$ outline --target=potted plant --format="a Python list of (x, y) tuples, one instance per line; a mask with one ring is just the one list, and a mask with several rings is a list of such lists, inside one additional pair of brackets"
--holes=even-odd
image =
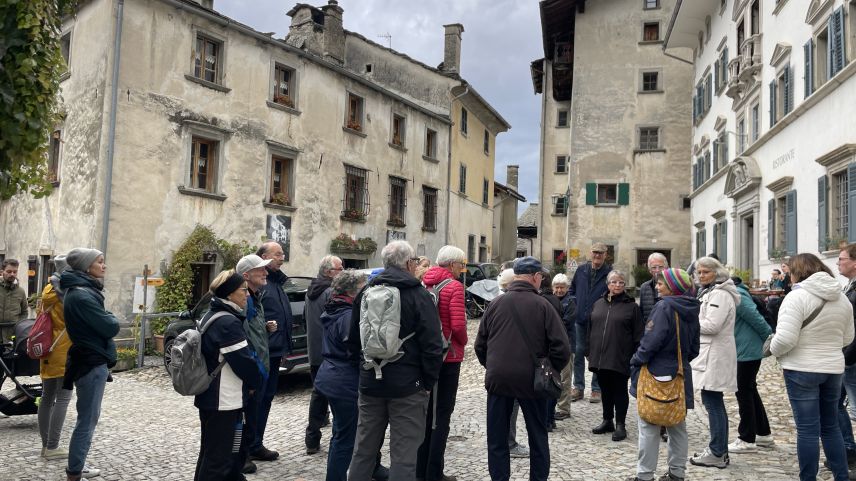
[(787, 251), (779, 248), (775, 248), (768, 250), (768, 258), (771, 260), (784, 260), (787, 256)]
[(294, 103), (289, 95), (275, 94), (273, 98), (274, 102), (292, 108), (294, 107)]
[(169, 318), (163, 317), (160, 317), (149, 320), (149, 324), (154, 343), (155, 350), (160, 354), (164, 354), (164, 333), (169, 320)]
[(364, 221), (366, 216), (365, 212), (358, 210), (354, 208), (350, 208), (342, 212), (342, 218), (353, 221)]
[(346, 125), (347, 128), (356, 131), (360, 132), (361, 130), (361, 125), (358, 121), (351, 119), (349, 119)]
[(342, 233), (332, 240), (330, 246), (331, 252), (346, 253), (373, 254), (377, 249), (377, 243), (371, 238), (367, 237), (358, 239), (354, 239), (346, 234)]
[(400, 135), (399, 133), (395, 133), (393, 137), (392, 142), (394, 145), (401, 146), (402, 144), (401, 140)]
[(290, 198), (287, 193), (279, 192), (280, 193), (273, 194), (270, 199), (271, 203), (284, 206), (291, 206)]
[(138, 352), (136, 348), (128, 347), (117, 348), (117, 360), (116, 364), (113, 368), (114, 372), (126, 371), (135, 368)]
[(404, 227), (406, 224), (404, 220), (401, 216), (397, 214), (393, 214), (387, 222), (388, 226), (399, 227)]

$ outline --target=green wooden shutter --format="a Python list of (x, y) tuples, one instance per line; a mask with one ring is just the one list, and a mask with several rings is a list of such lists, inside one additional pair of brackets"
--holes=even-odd
[(819, 252), (825, 251), (827, 247), (828, 229), (828, 215), (827, 202), (828, 180), (827, 176), (825, 175), (818, 178), (818, 248)]
[(713, 155), (713, 171), (714, 173), (718, 171), (720, 167), (719, 150), (719, 138), (713, 141), (713, 145), (712, 149)]
[(804, 91), (804, 98), (808, 98), (814, 91), (813, 80), (813, 60), (812, 41), (810, 38), (804, 46), (804, 66), (805, 70)]
[(829, 20), (829, 48), (831, 59), (831, 71), (830, 78), (844, 68), (846, 61), (845, 43), (844, 34), (844, 11), (842, 6), (833, 12)]
[(721, 68), (723, 80), (723, 84), (727, 84), (728, 80), (728, 68), (727, 66), (729, 61), (728, 58), (728, 49), (726, 46), (723, 50), (722, 58), (722, 62)]
[(856, 164), (850, 164), (847, 169), (848, 183), (848, 195), (847, 199), (848, 205), (848, 232), (847, 234), (849, 243), (856, 242), (856, 217), (851, 213), (856, 213), (856, 205)]
[(706, 83), (707, 97), (707, 101), (706, 110), (710, 109), (712, 105), (713, 87), (713, 77), (712, 73), (709, 73)]
[(723, 219), (721, 223), (720, 232), (720, 250), (717, 254), (720, 256), (720, 260), (723, 265), (727, 264), (727, 252), (728, 226), (727, 219)]
[(785, 194), (785, 230), (786, 250), (789, 256), (797, 253), (797, 210), (796, 206), (797, 190), (791, 190)]
[(586, 205), (597, 205), (597, 183), (586, 183)]
[(729, 156), (729, 137), (726, 133), (723, 137), (722, 142), (723, 140), (723, 150), (721, 162), (723, 166), (727, 165), (730, 161)]
[(712, 235), (713, 240), (712, 251), (718, 255), (718, 252), (720, 248), (720, 226), (719, 222), (715, 222), (713, 226), (713, 230)]
[(792, 108), (792, 93), (791, 70), (790, 65), (785, 65), (783, 72), (783, 108), (783, 116), (788, 114)]
[(776, 102), (777, 98), (776, 87), (776, 81), (775, 79), (770, 82), (769, 86), (770, 94), (770, 126), (771, 128), (775, 125), (776, 121)]
[(776, 228), (775, 221), (775, 205), (776, 199), (774, 198), (768, 201), (768, 223), (767, 227), (768, 237), (768, 254), (773, 251), (776, 247), (775, 242), (775, 232)]
[(629, 183), (618, 183), (618, 205), (629, 205)]

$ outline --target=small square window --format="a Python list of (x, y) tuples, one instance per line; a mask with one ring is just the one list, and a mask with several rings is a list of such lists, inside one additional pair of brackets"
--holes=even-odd
[(597, 205), (613, 205), (617, 204), (617, 184), (597, 184)]
[(658, 22), (648, 22), (644, 23), (643, 30), (643, 41), (660, 41), (659, 28), (660, 26)]
[(468, 132), (468, 113), (466, 109), (462, 107), (461, 112), (461, 123), (460, 130), (465, 136)]
[(659, 72), (642, 72), (642, 91), (649, 92), (654, 92), (660, 90), (659, 81)]
[(568, 205), (568, 197), (563, 195), (558, 196), (554, 196), (553, 199), (554, 208), (552, 214), (562, 216), (567, 215)]
[(655, 150), (659, 148), (659, 127), (641, 127), (639, 130), (639, 150)]
[(273, 102), (289, 107), (294, 108), (295, 104), (294, 89), (294, 70), (288, 67), (276, 63), (274, 70)]
[(347, 97), (348, 101), (347, 106), (347, 112), (345, 122), (346, 122), (345, 127), (358, 132), (362, 132), (363, 128), (363, 119), (364, 99), (361, 97), (352, 93), (348, 93)]
[(650, 9), (654, 9), (659, 8), (660, 4), (660, 0), (643, 0), (643, 8), (647, 10)]
[(401, 147), (404, 145), (405, 135), (406, 134), (405, 129), (406, 119), (402, 116), (397, 114), (393, 114), (392, 123), (392, 135), (391, 144)]
[(222, 73), (222, 42), (213, 39), (204, 35), (197, 35), (194, 53), (194, 77), (213, 83), (219, 84)]
[(71, 33), (69, 32), (62, 35), (60, 39), (60, 49), (62, 57), (64, 59), (66, 70), (69, 66), (70, 57), (71, 41)]
[(217, 157), (219, 146), (219, 142), (215, 140), (207, 139), (197, 136), (192, 136), (191, 160), (190, 175), (190, 188), (201, 190), (208, 192), (216, 192), (218, 159)]
[(557, 114), (557, 127), (567, 127), (568, 125), (568, 111), (566, 110), (559, 110)]
[(436, 159), (437, 153), (437, 132), (431, 129), (426, 129), (425, 147), (424, 152), (424, 156), (432, 159)]
[(272, 155), (271, 162), (270, 195), (269, 199), (271, 203), (287, 206), (292, 206), (292, 180), (293, 159), (275, 155)]
[(555, 173), (567, 173), (567, 156), (563, 155), (556, 156), (556, 166)]

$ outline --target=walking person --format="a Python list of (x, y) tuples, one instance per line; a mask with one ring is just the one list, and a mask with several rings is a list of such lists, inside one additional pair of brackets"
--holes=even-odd
[(659, 293), (656, 288), (656, 275), (669, 267), (667, 259), (665, 255), (659, 252), (655, 252), (650, 254), (647, 260), (647, 268), (652, 277), (641, 285), (639, 289), (639, 301), (643, 322), (647, 320), (654, 306), (660, 299)]
[(72, 343), (68, 354), (62, 389), (77, 389), (77, 420), (70, 440), (68, 461), (66, 472), (68, 481), (77, 481), (99, 475), (100, 471), (86, 466), (86, 460), (101, 410), (101, 404), (110, 368), (116, 364), (116, 347), (112, 338), (119, 332), (119, 323), (113, 314), (104, 308), (103, 282), (106, 272), (103, 253), (95, 249), (75, 248), (68, 253), (66, 259), (69, 268), (60, 274), (60, 288), (64, 291), (63, 312), (67, 333)]
[(724, 402), (724, 392), (737, 392), (737, 352), (734, 329), (737, 305), (740, 301), (740, 296), (729, 276), (728, 270), (717, 260), (711, 257), (703, 257), (696, 260), (696, 274), (701, 286), (698, 296), (701, 304), (699, 318), (701, 345), (699, 354), (692, 362), (694, 384), (701, 389), (702, 402), (708, 414), (710, 440), (707, 447), (701, 452), (694, 455), (689, 461), (694, 465), (724, 469), (731, 462), (728, 453), (728, 419)]
[(564, 420), (570, 417), (571, 392), (573, 384), (572, 379), (575, 346), (576, 302), (574, 296), (570, 295), (568, 291), (570, 282), (567, 275), (558, 272), (552, 279), (552, 289), (553, 293), (560, 301), (562, 308), (562, 319), (566, 329), (571, 348), (571, 356), (569, 362), (561, 372), (562, 393), (555, 406), (555, 411), (553, 415), (553, 420)]
[[(490, 305), (482, 318), (474, 348), (479, 361), (485, 368), (485, 387), (487, 391), (487, 435), (489, 472), (492, 481), (508, 481), (510, 477), (510, 458), (508, 444), (510, 416), (516, 398), (523, 413), (530, 443), (530, 481), (542, 481), (547, 479), (550, 468), (550, 454), (547, 433), (547, 400), (535, 394), (533, 357), (548, 359), (554, 370), (560, 371), (570, 359), (570, 348), (565, 328), (558, 313), (538, 292), (543, 274), (541, 263), (532, 256), (517, 259), (514, 264), (515, 279), (509, 287), (507, 293), (495, 299)], [(529, 340), (521, 344), (522, 336)]]
[(455, 405), (465, 347), (468, 341), (467, 332), (464, 286), (457, 280), (466, 269), (466, 257), (462, 249), (447, 244), (439, 249), (436, 261), (438, 265), (428, 268), (421, 280), (428, 289), (439, 289), (437, 307), (443, 337), (448, 340), (448, 350), (439, 373), (435, 389), (430, 394), (424, 440), (418, 451), (417, 461), (416, 478), (428, 481), (456, 481), (456, 477), (444, 474), (444, 459), (451, 418)]
[[(342, 261), (339, 257), (328, 255), (321, 259), (317, 275), (311, 282), (306, 295), (306, 300), (304, 304), (304, 317), (306, 321), (310, 375), (313, 381), (323, 360), (322, 351), (322, 340), (324, 336), (324, 329), (321, 322), (321, 318), (332, 291), (330, 287), (333, 279), (343, 270)], [(313, 387), (310, 397), (307, 427), (305, 431), (305, 444), (307, 454), (314, 454), (320, 450), (321, 428), (329, 423), (328, 404), (326, 397)]]
[(591, 316), (587, 354), (590, 370), (598, 376), (602, 392), (603, 421), (591, 431), (595, 434), (612, 433), (612, 441), (621, 441), (627, 437), (625, 422), (629, 404), (628, 385), (631, 358), (636, 351), (643, 333), (643, 326), (640, 309), (634, 298), (625, 292), (626, 276), (622, 271), (613, 270), (607, 275), (608, 293), (594, 304)]
[(775, 445), (764, 405), (757, 388), (757, 375), (763, 358), (762, 349), (764, 342), (773, 330), (759, 312), (750, 294), (747, 286), (738, 278), (732, 278), (740, 297), (736, 310), (734, 334), (737, 350), (737, 390), (736, 395), (740, 420), (738, 427), (738, 439), (728, 445), (728, 453), (754, 453), (758, 447), (768, 448)]
[(209, 374), (214, 372), (222, 362), (222, 367), (205, 391), (194, 398), (194, 406), (199, 410), (200, 428), (200, 448), (193, 481), (245, 481), (241, 471), (245, 464), (246, 454), (242, 447), (244, 392), (252, 392), (263, 387), (263, 373), (249, 345), (243, 324), (250, 291), (243, 276), (231, 270), (222, 272), (209, 285), (212, 296), (209, 310), (199, 322), (200, 327), (210, 323), (201, 338), (201, 349)]
[[(606, 277), (613, 267), (606, 263), (607, 247), (604, 243), (594, 243), (591, 248), (591, 260), (578, 268), (575, 272), (569, 288), (569, 294), (575, 297), (577, 305), (577, 314), (575, 328), (575, 352), (573, 374), (573, 381), (574, 387), (571, 394), (571, 402), (584, 399), (585, 377), (585, 355), (590, 315), (593, 304), (607, 292)], [(596, 374), (592, 376), (590, 402), (595, 403), (600, 402), (601, 395)]]
[(58, 255), (53, 260), (56, 270), (42, 292), (41, 307), (51, 318), (53, 343), (49, 355), (40, 360), (40, 374), (43, 390), (38, 409), (38, 423), (42, 446), (41, 456), (47, 459), (64, 459), (68, 457), (68, 450), (59, 447), (60, 437), (64, 423), (68, 406), (72, 396), (72, 391), (62, 387), (67, 355), (71, 342), (66, 330), (63, 312), (63, 300), (64, 294), (59, 287), (60, 276), (68, 267), (64, 255)]
[[(509, 421), (509, 426), (508, 445), (511, 458), (529, 458), (529, 448), (518, 442), (516, 437), (517, 431), (517, 426), (519, 411), (519, 404), (515, 398), (512, 409)], [(514, 280), (514, 275), (513, 268), (509, 267), (502, 270), (497, 278), (500, 295), (504, 294), (510, 285)], [(513, 265), (513, 262), (507, 262), (502, 265), (510, 264)]]
[(0, 343), (5, 343), (11, 340), (14, 335), (14, 328), (16, 324), (27, 317), (28, 313), (27, 297), (26, 293), (20, 285), (17, 278), (19, 266), (19, 261), (15, 259), (4, 259), (2, 263), (2, 270), (0, 282)]
[[(680, 345), (686, 409), (694, 409), (693, 373), (689, 363), (699, 354), (700, 343), (699, 328), (699, 317), (700, 303), (693, 295), (694, 284), (688, 273), (680, 269), (668, 268), (655, 276), (655, 284), (661, 299), (654, 307), (645, 325), (645, 329), (639, 345), (630, 362), (632, 374), (630, 394), (638, 398), (637, 382), (640, 369), (645, 365), (652, 375), (660, 379), (674, 379), (678, 373), (678, 345)], [(636, 476), (630, 477), (627, 481), (653, 481), (656, 472), (660, 445), (659, 426), (647, 423), (641, 416), (638, 420), (638, 460)], [(668, 427), (667, 454), (668, 471), (660, 477), (659, 481), (684, 481), (688, 451), (688, 435), (685, 420), (674, 426)]]
[(785, 383), (797, 430), (797, 452), (801, 480), (815, 480), (818, 472), (819, 450), (818, 439), (822, 440), (824, 453), (836, 481), (848, 480), (848, 468), (844, 444), (838, 421), (838, 405), (844, 368), (844, 356), (841, 349), (854, 341), (853, 309), (828, 267), (813, 254), (801, 253), (791, 258), (789, 262), (792, 291), (784, 298), (779, 311), (777, 328), (770, 345), (770, 352), (777, 357), (783, 371)]

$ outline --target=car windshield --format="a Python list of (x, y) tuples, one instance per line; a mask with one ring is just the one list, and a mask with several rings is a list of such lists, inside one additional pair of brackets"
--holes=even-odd
[(496, 279), (499, 274), (499, 269), (498, 265), (494, 264), (483, 264), (482, 266), (488, 279)]
[(307, 290), (313, 278), (305, 277), (289, 277), (283, 287), (286, 292), (299, 292)]

